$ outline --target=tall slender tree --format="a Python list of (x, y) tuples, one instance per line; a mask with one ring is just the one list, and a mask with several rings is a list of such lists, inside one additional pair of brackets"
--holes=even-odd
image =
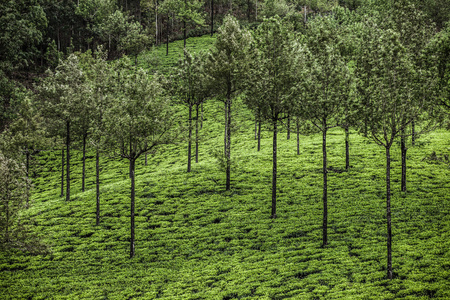
[(248, 63), (246, 57), (251, 41), (251, 36), (249, 32), (241, 28), (237, 20), (231, 16), (225, 17), (223, 25), (218, 29), (218, 37), (207, 58), (208, 62), (205, 66), (205, 70), (211, 78), (214, 91), (218, 98), (224, 103), (225, 125), (224, 132), (224, 151), (226, 166), (226, 190), (231, 190), (231, 135), (232, 113), (232, 99), (241, 91), (242, 85), (242, 81), (245, 75), (245, 70)]
[(308, 24), (307, 43), (312, 54), (310, 58), (309, 68), (310, 66), (309, 81), (306, 86), (307, 91), (305, 100), (300, 102), (298, 110), (302, 112), (304, 117), (308, 119), (314, 126), (322, 132), (323, 180), (323, 239), (322, 246), (325, 247), (328, 242), (327, 238), (328, 210), (328, 179), (327, 156), (327, 133), (329, 129), (339, 126), (342, 122), (344, 115), (343, 109), (349, 98), (352, 77), (348, 68), (337, 46), (334, 42), (335, 39), (334, 34), (338, 33), (336, 20), (332, 17), (319, 17)]
[(129, 165), (131, 186), (130, 207), (130, 258), (135, 257), (135, 162), (141, 155), (159, 145), (171, 142), (171, 130), (173, 119), (170, 105), (167, 97), (164, 96), (161, 85), (156, 78), (150, 80), (148, 73), (140, 69), (134, 74), (129, 74), (129, 70), (119, 68), (117, 75), (117, 88), (115, 97), (116, 99), (105, 113), (105, 129), (107, 140), (106, 142), (116, 155), (129, 161)]
[(102, 51), (100, 49), (92, 54), (90, 53), (81, 56), (81, 64), (87, 75), (90, 87), (92, 106), (92, 111), (89, 113), (91, 125), (90, 130), (89, 143), (95, 148), (96, 154), (96, 225), (98, 226), (100, 222), (100, 155), (105, 145), (105, 112), (107, 111), (111, 104), (114, 93), (114, 83), (112, 80), (112, 75), (113, 73), (111, 64), (106, 63), (107, 53)]
[(245, 97), (247, 105), (261, 118), (271, 123), (273, 135), (273, 153), (272, 184), (272, 203), (271, 218), (276, 218), (277, 184), (277, 141), (278, 127), (281, 121), (285, 119), (292, 106), (292, 99), (291, 95), (294, 82), (294, 70), (296, 54), (294, 50), (293, 39), (290, 28), (283, 24), (278, 16), (270, 19), (266, 19), (258, 28), (254, 37), (255, 51), (250, 59), (251, 63), (249, 75), (246, 81)]
[[(416, 8), (417, 7), (408, 0), (403, 0), (393, 3), (392, 8), (386, 12), (388, 16), (385, 19), (384, 26), (392, 29), (399, 33), (400, 41), (410, 54), (416, 58), (412, 61), (417, 74), (411, 97), (424, 97), (429, 103), (433, 103), (432, 98), (435, 93), (430, 93), (431, 87), (435, 85), (436, 79), (432, 72), (428, 72), (425, 62), (426, 58), (423, 53), (436, 30), (426, 15)], [(419, 114), (416, 119), (409, 120), (405, 119), (401, 121), (410, 123), (411, 131), (405, 129), (401, 129), (400, 144), (402, 160), (401, 191), (406, 192), (406, 174), (407, 168), (406, 164), (407, 150), (407, 137), (411, 135), (413, 143), (417, 134), (429, 130), (429, 124), (430, 118), (426, 117), (422, 114)], [(426, 106), (421, 110), (426, 114)]]
[(199, 106), (205, 99), (211, 90), (208, 85), (209, 79), (203, 69), (203, 64), (205, 56), (204, 54), (193, 55), (189, 51), (184, 50), (185, 54), (183, 59), (179, 61), (179, 65), (172, 77), (172, 87), (173, 93), (177, 96), (181, 103), (188, 107), (188, 149), (187, 172), (191, 172), (192, 134), (193, 127), (192, 123), (193, 117), (193, 109), (196, 108), (196, 135), (195, 140), (196, 156), (196, 162), (198, 162), (198, 110)]
[(384, 147), (386, 155), (386, 211), (387, 233), (387, 275), (388, 279), (393, 279), (392, 260), (392, 236), (391, 213), (391, 148), (395, 140), (401, 133), (420, 112), (422, 98), (412, 97), (411, 92), (414, 88), (414, 69), (412, 61), (413, 57), (401, 43), (400, 34), (391, 29), (382, 29), (370, 18), (364, 22), (365, 30), (365, 36), (362, 40), (356, 66), (356, 73), (358, 77), (358, 84), (364, 84), (367, 91), (364, 101), (359, 102), (360, 108), (358, 114), (365, 122), (359, 123), (359, 131), (367, 130), (368, 136), (379, 145)]
[[(79, 64), (79, 58), (72, 53), (68, 58), (60, 63), (54, 72), (49, 70), (47, 73), (48, 76), (43, 80), (42, 84), (38, 86), (39, 98), (41, 102), (41, 111), (44, 117), (49, 118), (47, 124), (50, 133), (60, 134), (65, 138), (66, 154), (66, 200), (70, 202), (70, 148), (72, 139), (71, 135), (73, 127), (77, 124), (80, 114), (85, 106), (87, 101), (89, 101), (88, 92), (89, 87), (86, 83), (86, 77)], [(64, 128), (64, 133), (59, 132), (61, 128)]]

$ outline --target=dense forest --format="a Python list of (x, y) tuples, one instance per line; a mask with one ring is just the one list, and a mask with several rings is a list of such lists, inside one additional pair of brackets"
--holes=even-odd
[(229, 299), (340, 299), (450, 298), (450, 268), (449, 233), (450, 191), (450, 1), (334, 0), (159, 0), (21, 0), (0, 2), (0, 288), (6, 298)]

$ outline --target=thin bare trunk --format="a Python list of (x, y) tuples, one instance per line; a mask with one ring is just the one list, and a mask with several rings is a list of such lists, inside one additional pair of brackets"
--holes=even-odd
[(159, 30), (158, 27), (158, 1), (156, 1), (155, 10), (155, 42), (157, 46), (158, 44), (159, 33), (158, 30)]
[(30, 188), (28, 183), (29, 177), (29, 171), (30, 155), (31, 155), (28, 149), (26, 151), (26, 171), (27, 185), (26, 202), (26, 208), (30, 207), (29, 206), (29, 188)]
[(277, 178), (277, 119), (273, 120), (273, 159), (272, 190), (272, 207), (271, 218), (276, 218), (276, 198)]
[(198, 138), (199, 128), (198, 124), (199, 122), (199, 106), (197, 103), (196, 108), (196, 126), (195, 124), (196, 129), (195, 144), (196, 144), (195, 149), (195, 162), (198, 163), (198, 159), (199, 141), (199, 136)]
[(256, 141), (257, 138), (257, 129), (258, 119), (258, 115), (259, 114), (255, 113), (255, 124), (254, 135)]
[(300, 121), (298, 116), (296, 119), (296, 128), (297, 144), (297, 155), (300, 155), (299, 140), (300, 142)]
[(287, 140), (291, 139), (290, 138), (290, 124), (291, 118), (289, 114), (288, 113), (287, 122)]
[(62, 147), (61, 164), (61, 192), (60, 197), (63, 197), (64, 195), (64, 180), (65, 178), (64, 173), (65, 159), (64, 146)]
[[(187, 21), (183, 20), (183, 35), (184, 45), (184, 49), (186, 49), (186, 45), (187, 33), (186, 22)], [(186, 9), (187, 4), (187, 0), (184, 1), (185, 7)]]
[(189, 104), (189, 115), (188, 134), (188, 156), (187, 171), (188, 173), (191, 172), (191, 156), (192, 138), (192, 104)]
[(203, 127), (204, 112), (203, 107), (203, 101), (201, 104), (201, 118), (200, 129), (204, 128)]
[(406, 143), (405, 130), (402, 130), (401, 133), (401, 155), (402, 163), (401, 170), (402, 168), (401, 179), (401, 190), (402, 192), (406, 192), (406, 154), (407, 150)]
[(6, 243), (9, 243), (9, 221), (10, 217), (9, 206), (9, 191), (7, 191), (6, 200), (8, 201), (5, 201), (6, 218), (5, 231), (5, 239)]
[(231, 138), (231, 93), (228, 93), (227, 102), (227, 114), (228, 112), (227, 119), (227, 133), (226, 154), (226, 159), (227, 163), (226, 168), (226, 189), (227, 191), (231, 190)]
[(386, 206), (387, 228), (387, 275), (388, 279), (393, 279), (392, 266), (392, 240), (391, 217), (391, 211), (390, 204), (391, 200), (390, 177), (390, 146), (387, 146), (386, 149)]
[(345, 148), (346, 153), (345, 168), (348, 172), (349, 168), (349, 135), (349, 128), (346, 124), (345, 129)]
[(68, 121), (66, 121), (66, 201), (70, 201), (70, 122)]
[(261, 121), (259, 117), (258, 120), (258, 136), (257, 151), (260, 151), (261, 147)]
[(99, 158), (99, 151), (97, 148), (96, 155), (96, 223), (97, 227), (99, 225), (100, 215), (100, 177)]
[(170, 18), (168, 13), (167, 18), (167, 24), (166, 28), (167, 26), (166, 41), (166, 56), (168, 56), (169, 52), (169, 28)]
[(227, 157), (227, 129), (228, 111), (227, 103), (225, 101), (224, 107), (225, 121), (224, 138), (224, 156)]
[(210, 29), (211, 33), (210, 31), (211, 36), (213, 36), (214, 28), (214, 0), (211, 0), (211, 31)]
[(325, 247), (327, 244), (327, 217), (328, 219), (327, 209), (327, 157), (326, 142), (327, 126), (326, 121), (324, 118), (322, 127), (323, 139), (322, 149), (323, 155), (323, 240), (322, 247)]
[(85, 172), (86, 166), (85, 168), (86, 162), (86, 142), (87, 134), (84, 134), (83, 137), (83, 154), (82, 163), (82, 192), (86, 191), (85, 190)]
[(131, 181), (131, 206), (130, 208), (131, 216), (130, 243), (130, 258), (133, 258), (135, 255), (135, 161), (132, 157), (132, 159), (130, 159)]
[(306, 24), (307, 20), (307, 6), (304, 6), (304, 21)]

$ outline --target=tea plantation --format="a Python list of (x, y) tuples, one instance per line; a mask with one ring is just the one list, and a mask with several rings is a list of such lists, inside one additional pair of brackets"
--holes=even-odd
[[(292, 132), (288, 141), (285, 130), (279, 135), (278, 194), (277, 219), (271, 219), (272, 135), (267, 129), (262, 132), (261, 151), (257, 152), (252, 115), (238, 99), (234, 104), (235, 129), (232, 134), (232, 191), (225, 193), (225, 175), (213, 154), (223, 149), (223, 118), (222, 103), (212, 100), (204, 105), (205, 119), (200, 134), (199, 163), (194, 163), (192, 173), (186, 173), (187, 143), (183, 141), (160, 148), (148, 157), (147, 167), (142, 156), (138, 163), (136, 181), (136, 257), (129, 259), (130, 182), (127, 161), (103, 155), (101, 159), (101, 218), (99, 226), (95, 226), (95, 152), (88, 156), (86, 192), (81, 192), (81, 152), (73, 151), (72, 195), (70, 203), (60, 196), (60, 151), (42, 151), (33, 162), (33, 204), (21, 217), (50, 249), (47, 255), (32, 255), (18, 251), (0, 254), (0, 299), (450, 299), (450, 139), (449, 131), (438, 130), (418, 138), (415, 146), (408, 149), (407, 192), (400, 192), (401, 157), (399, 144), (392, 147), (392, 167), (393, 281), (386, 278), (385, 160), (383, 148), (352, 131), (350, 154), (351, 170), (345, 171), (344, 130), (337, 128), (330, 131), (328, 143), (329, 184), (329, 245), (322, 249), (322, 168), (321, 135), (300, 136), (300, 155), (296, 155), (296, 135)], [(163, 45), (155, 51), (159, 67), (174, 64), (182, 49), (171, 44), (171, 62), (166, 61)], [(188, 39), (188, 46), (208, 47), (212, 38)], [(144, 56), (139, 60), (143, 64), (149, 61)]]

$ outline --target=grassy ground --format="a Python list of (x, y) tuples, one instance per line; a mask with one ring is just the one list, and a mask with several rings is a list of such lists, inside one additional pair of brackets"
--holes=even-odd
[(279, 154), (278, 219), (270, 219), (271, 195), (271, 134), (264, 130), (261, 151), (257, 153), (250, 113), (237, 101), (236, 129), (232, 136), (232, 192), (225, 192), (225, 174), (220, 169), (212, 153), (223, 148), (222, 116), (221, 103), (211, 101), (205, 105), (205, 119), (200, 148), (199, 164), (193, 164), (193, 173), (186, 173), (186, 143), (164, 147), (150, 157), (146, 167), (142, 157), (137, 166), (136, 241), (136, 257), (129, 260), (129, 184), (127, 162), (102, 157), (101, 193), (101, 226), (95, 227), (95, 156), (89, 154), (87, 192), (81, 193), (81, 153), (74, 153), (72, 202), (67, 202), (59, 196), (59, 170), (60, 152), (44, 152), (36, 161), (34, 204), (25, 214), (25, 218), (32, 219), (33, 229), (51, 249), (50, 255), (31, 256), (21, 253), (0, 253), (0, 294), (2, 299), (262, 299), (450, 299), (450, 168), (447, 162), (427, 158), (434, 152), (440, 157), (450, 154), (450, 132), (438, 131), (419, 138), (417, 146), (408, 150), (408, 192), (400, 193), (400, 148), (397, 144), (392, 154), (393, 267), (396, 279), (386, 280), (386, 250), (384, 152), (382, 148), (355, 134), (351, 138), (351, 168), (349, 172), (340, 172), (345, 164), (344, 133), (338, 128), (329, 133), (329, 165), (334, 171), (329, 174), (329, 246), (321, 249), (321, 224), (322, 212), (321, 135), (301, 137), (301, 155), (296, 155), (295, 135), (288, 141), (285, 132), (279, 135)]

